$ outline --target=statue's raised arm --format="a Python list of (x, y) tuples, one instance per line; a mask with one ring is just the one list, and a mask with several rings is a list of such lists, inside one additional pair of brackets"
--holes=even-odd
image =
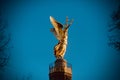
[(69, 26), (72, 24), (73, 20), (70, 21), (70, 23), (68, 23), (69, 21), (68, 22), (68, 17), (66, 17), (66, 21), (65, 25), (63, 25), (55, 20), (52, 16), (50, 16), (50, 20), (54, 28), (51, 29), (51, 30), (54, 34), (58, 40), (59, 42), (58, 43), (54, 48), (54, 54), (57, 59), (59, 58), (63, 58), (66, 51), (67, 45), (68, 31)]

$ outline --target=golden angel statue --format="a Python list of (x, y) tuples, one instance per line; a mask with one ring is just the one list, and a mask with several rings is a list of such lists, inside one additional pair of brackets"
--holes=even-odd
[(66, 21), (65, 25), (63, 25), (55, 20), (52, 16), (50, 16), (50, 20), (54, 28), (51, 29), (51, 33), (52, 31), (56, 37), (57, 38), (59, 42), (58, 43), (54, 48), (54, 54), (57, 59), (63, 58), (65, 54), (67, 46), (68, 33), (68, 29), (71, 24), (72, 24), (73, 20), (72, 19), (68, 25), (68, 17), (66, 17)]

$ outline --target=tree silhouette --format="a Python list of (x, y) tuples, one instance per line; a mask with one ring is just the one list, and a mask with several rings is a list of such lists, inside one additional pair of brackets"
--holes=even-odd
[(7, 22), (3, 14), (4, 8), (5, 4), (4, 6), (3, 0), (1, 0), (0, 3), (0, 70), (4, 68), (7, 64), (9, 59), (9, 55), (7, 49), (8, 51), (8, 44), (10, 40), (10, 37), (7, 32)]
[(118, 11), (113, 12), (112, 17), (111, 15), (112, 21), (112, 23), (109, 27), (109, 34), (110, 32), (109, 41), (109, 45), (113, 47), (118, 51), (120, 51), (120, 4), (117, 10)]

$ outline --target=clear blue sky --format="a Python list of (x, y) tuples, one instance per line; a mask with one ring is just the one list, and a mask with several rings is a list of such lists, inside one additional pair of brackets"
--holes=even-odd
[(65, 55), (65, 59), (70, 63), (72, 64), (73, 78), (73, 80), (115, 80), (115, 76), (119, 76), (115, 73), (120, 70), (118, 70), (118, 65), (120, 65), (120, 56), (116, 55), (116, 53), (113, 49), (108, 46), (108, 26), (111, 20), (111, 15), (117, 6), (117, 1), (101, 0), (62, 0), (58, 1), (52, 0), (53, 1), (48, 0), (38, 1), (33, 1), (26, 2), (28, 1), (19, 2), (9, 7), (8, 15), (9, 21), (9, 27), (11, 32), (12, 40), (11, 38), (11, 43), (13, 47), (11, 51), (11, 57), (8, 70), (6, 71), (9, 71), (5, 74), (12, 78), (10, 79), (12, 80), (16, 77), (20, 78), (17, 80), (22, 80), (23, 77), (28, 77), (26, 76), (33, 78), (30, 80), (49, 80), (48, 74), (49, 72), (49, 64), (55, 61), (55, 58), (53, 54), (53, 47), (57, 44), (57, 40), (54, 36), (50, 31), (50, 28), (54, 27), (50, 24), (49, 16), (53, 16), (55, 19), (64, 24), (66, 16), (67, 16), (71, 19), (75, 19), (71, 27), (70, 25), (69, 31), (68, 44), (67, 51)]

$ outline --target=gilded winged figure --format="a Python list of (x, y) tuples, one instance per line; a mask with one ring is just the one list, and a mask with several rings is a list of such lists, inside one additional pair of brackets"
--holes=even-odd
[(58, 44), (56, 46), (55, 44), (54, 50), (54, 54), (57, 59), (65, 57), (64, 56), (66, 51), (67, 45), (68, 33), (68, 29), (71, 24), (72, 24), (73, 20), (70, 21), (68, 25), (68, 17), (66, 17), (66, 21), (65, 25), (63, 25), (57, 21), (51, 16), (50, 15), (50, 20), (54, 28), (51, 29), (51, 33), (52, 31), (58, 40)]

